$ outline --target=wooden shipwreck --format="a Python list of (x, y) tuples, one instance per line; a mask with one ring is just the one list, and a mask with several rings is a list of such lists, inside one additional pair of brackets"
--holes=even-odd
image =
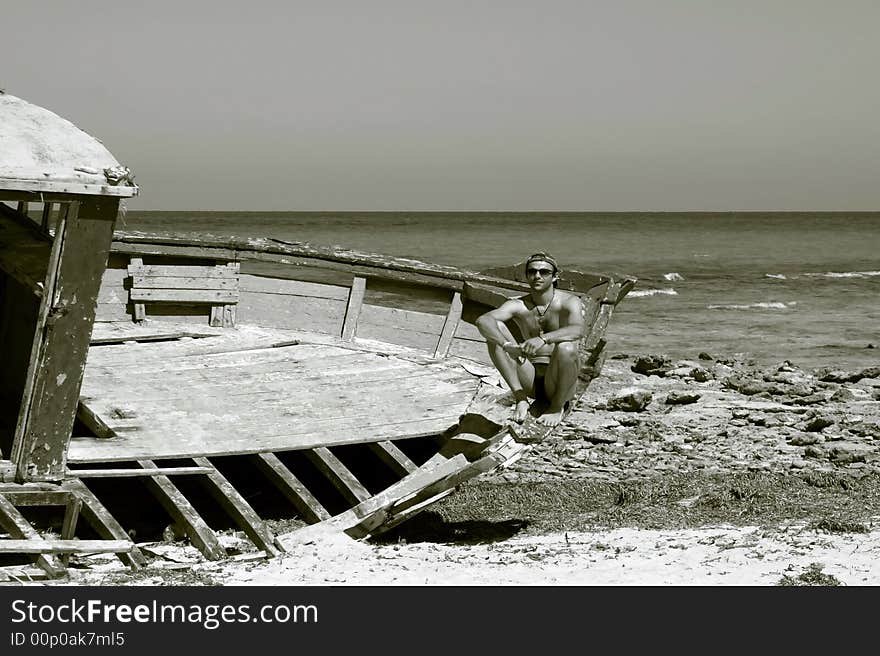
[[(311, 528), (276, 535), (269, 520), (295, 518), (310, 526), (335, 527), (355, 537), (375, 535), (400, 523), (470, 478), (519, 459), (530, 442), (544, 439), (550, 431), (530, 418), (522, 425), (509, 423), (512, 397), (493, 369), (474, 319), (509, 298), (527, 293), (520, 266), (480, 273), (407, 259), (263, 238), (239, 239), (221, 235), (136, 233), (114, 230), (120, 199), (137, 194), (131, 175), (99, 143), (61, 118), (9, 95), (0, 95), (0, 143), (16, 143), (16, 149), (0, 149), (0, 472), (0, 552), (27, 557), (50, 576), (60, 575), (71, 553), (113, 552), (134, 568), (146, 561), (137, 545), (170, 526), (212, 560), (228, 556), (217, 532), (236, 526), (265, 554), (274, 555)], [(559, 286), (581, 295), (588, 330), (582, 340), (578, 395), (602, 369), (606, 327), (614, 308), (636, 281), (627, 275), (564, 272)]]

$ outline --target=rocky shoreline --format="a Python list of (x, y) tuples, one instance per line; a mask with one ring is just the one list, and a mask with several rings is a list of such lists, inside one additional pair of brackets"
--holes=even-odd
[(602, 371), (552, 438), (531, 446), (529, 453), (509, 468), (482, 476), (480, 482), (517, 483), (581, 477), (611, 481), (641, 480), (669, 472), (815, 471), (820, 472), (847, 472), (855, 476), (880, 472), (880, 365), (853, 372), (829, 368), (807, 371), (788, 361), (762, 368), (752, 362), (700, 353), (696, 359), (674, 361), (663, 355), (614, 355), (607, 360)]

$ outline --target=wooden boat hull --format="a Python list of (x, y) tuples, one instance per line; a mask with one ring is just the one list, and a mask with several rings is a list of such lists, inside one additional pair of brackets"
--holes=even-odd
[[(217, 518), (206, 521), (197, 489), (214, 498), (225, 521), (238, 525), (258, 548), (271, 555), (317, 530), (343, 530), (358, 538), (379, 534), (412, 516), (471, 478), (517, 461), (532, 442), (545, 439), (553, 430), (529, 418), (521, 425), (509, 422), (513, 399), (491, 365), (484, 340), (473, 323), (480, 314), (529, 288), (511, 272), (476, 273), (414, 261), (285, 242), (116, 232), (98, 300), (92, 342), (82, 384), (78, 424), (67, 450), (67, 475), (57, 488), (80, 493), (93, 525), (107, 539), (124, 540), (133, 522), (131, 500), (136, 485), (146, 489), (173, 525), (210, 559), (227, 556), (216, 535)], [(564, 283), (582, 298), (588, 331), (580, 342), (581, 360), (577, 397), (602, 368), (605, 330), (614, 308), (635, 282), (631, 277), (583, 274)], [(264, 519), (265, 509), (249, 499), (270, 490), (310, 527), (274, 535)], [(137, 547), (120, 556), (137, 565)]]

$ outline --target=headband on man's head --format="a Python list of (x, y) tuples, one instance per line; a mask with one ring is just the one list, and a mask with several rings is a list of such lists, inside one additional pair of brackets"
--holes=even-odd
[(537, 261), (543, 261), (552, 265), (554, 270), (554, 274), (559, 272), (559, 268), (556, 259), (548, 253), (542, 251), (533, 254), (526, 260), (525, 267), (527, 271), (530, 263)]

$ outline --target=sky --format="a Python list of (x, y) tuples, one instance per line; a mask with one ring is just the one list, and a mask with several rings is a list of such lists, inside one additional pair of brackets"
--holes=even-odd
[(0, 89), (60, 114), (100, 140), (135, 175), (141, 195), (128, 202), (129, 209), (295, 211), (880, 211), (880, 88), (878, 82), (880, 3), (875, 0), (589, 0), (481, 1), (355, 0), (213, 2), (152, 0), (142, 3), (49, 0), (3, 3), (0, 45)]

